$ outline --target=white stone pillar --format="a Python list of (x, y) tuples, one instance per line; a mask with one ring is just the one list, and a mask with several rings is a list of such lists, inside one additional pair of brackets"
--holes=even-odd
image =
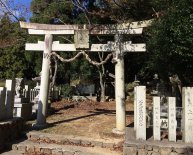
[(42, 69), (41, 82), (40, 91), (40, 95), (38, 103), (38, 109), (37, 120), (37, 124), (35, 125), (42, 126), (46, 125), (46, 116), (48, 103), (48, 99), (49, 83), (49, 78), (50, 60), (50, 56), (52, 48), (52, 42), (53, 36), (50, 34), (46, 34), (45, 37), (45, 44), (43, 56)]
[(136, 125), (137, 127), (136, 123), (137, 125), (137, 107), (136, 109), (137, 105), (136, 106), (137, 102), (137, 98), (136, 89), (136, 85), (134, 88), (134, 130), (136, 130)]
[(116, 51), (116, 55), (115, 60), (116, 60), (115, 71), (115, 91), (116, 109), (116, 130), (122, 132), (126, 131), (125, 130), (126, 122), (126, 116), (125, 109), (126, 111), (125, 104), (125, 89), (124, 72), (124, 56), (121, 50), (121, 46), (122, 36), (120, 35), (115, 35), (115, 40), (116, 48), (115, 46)]
[(136, 135), (136, 139), (139, 140), (146, 140), (146, 87), (144, 86), (136, 86), (137, 99), (137, 103), (136, 106), (137, 104), (136, 110), (137, 108), (137, 118)]
[(168, 137), (169, 141), (172, 141), (176, 142), (176, 126), (177, 128), (176, 119), (176, 98), (174, 97), (168, 97)]
[(5, 88), (4, 87), (0, 87), (0, 120), (2, 120), (6, 118), (5, 114), (6, 110), (5, 105)]
[(183, 124), (183, 141), (187, 143), (193, 143), (193, 87), (184, 87), (182, 90), (182, 101), (183, 113), (182, 117), (183, 121), (182, 120)]
[(160, 97), (153, 97), (153, 136), (154, 140), (156, 140), (160, 141), (160, 122), (161, 124), (160, 119)]
[(6, 91), (6, 98), (5, 102), (6, 112), (6, 118), (9, 119), (13, 118), (13, 110), (14, 104), (15, 88), (15, 80), (6, 80), (6, 85), (5, 83)]

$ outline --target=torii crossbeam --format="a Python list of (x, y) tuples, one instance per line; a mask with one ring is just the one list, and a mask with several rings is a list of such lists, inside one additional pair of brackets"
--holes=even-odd
[[(43, 24), (20, 22), (20, 27), (28, 29), (28, 33), (34, 35), (45, 35), (45, 39), (42, 43), (42, 40), (35, 44), (30, 43), (26, 43), (26, 50), (37, 51), (44, 51), (43, 55), (42, 70), (41, 82), (40, 91), (40, 95), (38, 105), (37, 126), (44, 126), (46, 123), (46, 116), (48, 96), (49, 78), (49, 67), (50, 57), (51, 51), (77, 51), (84, 50), (90, 52), (114, 52), (116, 62), (115, 69), (115, 87), (116, 109), (116, 127), (115, 131), (117, 131), (120, 133), (124, 132), (126, 124), (125, 105), (125, 99), (124, 76), (124, 52), (146, 52), (146, 44), (133, 44), (130, 41), (122, 42), (122, 35), (137, 35), (142, 34), (143, 27), (146, 27), (150, 25), (152, 21), (149, 20), (145, 21), (135, 22), (129, 23), (109, 25), (55, 25)], [(114, 42), (109, 42), (106, 44), (89, 44), (89, 35), (114, 35)], [(53, 35), (74, 35), (75, 44), (60, 44), (58, 40), (53, 42)]]

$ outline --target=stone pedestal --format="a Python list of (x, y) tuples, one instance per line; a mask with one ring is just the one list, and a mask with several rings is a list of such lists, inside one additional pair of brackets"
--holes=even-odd
[(15, 103), (14, 106), (14, 116), (19, 117), (21, 117), (25, 120), (27, 120), (31, 119), (32, 115), (32, 104), (30, 103)]

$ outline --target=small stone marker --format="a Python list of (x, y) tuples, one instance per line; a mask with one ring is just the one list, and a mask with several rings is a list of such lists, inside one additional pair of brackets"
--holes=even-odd
[(7, 119), (11, 119), (13, 116), (14, 99), (15, 91), (15, 80), (6, 80), (6, 85), (5, 83), (6, 91), (6, 98), (5, 102), (6, 112), (6, 117)]
[(137, 118), (136, 135), (136, 139), (139, 140), (146, 140), (146, 87), (144, 86), (138, 86), (136, 88), (137, 100), (136, 104), (137, 106), (136, 105), (137, 113)]
[(153, 134), (154, 140), (160, 140), (160, 122), (161, 124), (160, 119), (160, 97), (153, 97)]
[(173, 141), (176, 142), (176, 124), (177, 126), (176, 121), (176, 98), (174, 97), (168, 97), (168, 137), (169, 141)]
[(6, 119), (5, 118), (5, 110), (6, 112), (5, 105), (5, 88), (4, 87), (0, 87), (0, 120)]
[(193, 143), (193, 87), (184, 87), (182, 90), (182, 100), (183, 112), (183, 117), (182, 115), (183, 122), (182, 120), (184, 129), (183, 132), (183, 138), (184, 142), (189, 143)]

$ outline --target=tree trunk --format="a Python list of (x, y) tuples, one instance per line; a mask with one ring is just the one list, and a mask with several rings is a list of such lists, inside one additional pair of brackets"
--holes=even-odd
[[(101, 65), (101, 67), (98, 67), (100, 80), (100, 86), (101, 92), (99, 93), (101, 93), (100, 97), (100, 101), (103, 102), (107, 101), (106, 100), (105, 93), (105, 82), (104, 77), (105, 73), (105, 69), (104, 65)], [(101, 53), (98, 52), (98, 54), (100, 61), (104, 61), (103, 60), (104, 53), (103, 52)]]
[(101, 93), (100, 97), (100, 101), (103, 102), (107, 101), (106, 100), (105, 95), (105, 83), (103, 79), (103, 74), (99, 68), (99, 70), (100, 84), (101, 92), (99, 93)]

